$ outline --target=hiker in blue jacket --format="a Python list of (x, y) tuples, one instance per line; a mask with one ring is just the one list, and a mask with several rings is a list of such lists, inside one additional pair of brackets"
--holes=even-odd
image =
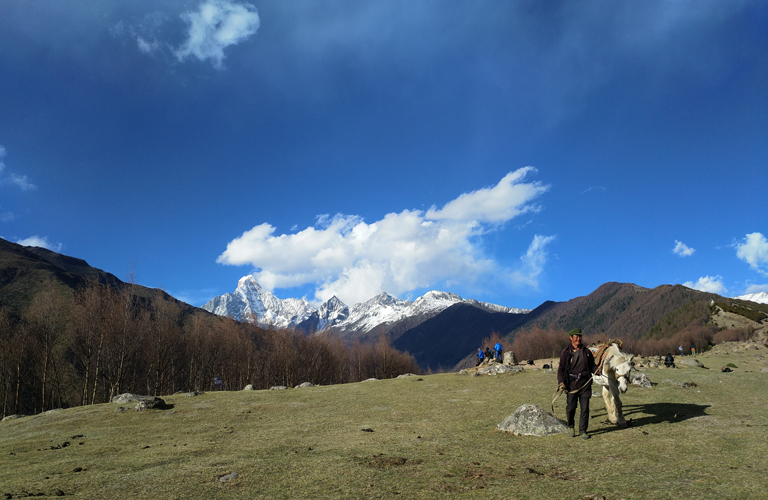
[(482, 347), (478, 352), (477, 357), (476, 365), (474, 366), (479, 366), (484, 360), (485, 357), (484, 354)]
[(495, 357), (497, 361), (502, 362), (503, 360), (502, 354), (503, 350), (503, 346), (499, 343), (497, 342), (495, 345)]

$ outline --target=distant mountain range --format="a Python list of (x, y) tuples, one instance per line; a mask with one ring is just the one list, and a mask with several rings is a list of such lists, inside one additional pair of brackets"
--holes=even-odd
[(403, 332), (457, 304), (464, 304), (488, 312), (507, 314), (522, 314), (529, 311), (467, 299), (448, 292), (431, 291), (413, 301), (398, 299), (384, 292), (368, 300), (349, 307), (334, 296), (316, 309), (304, 299), (280, 299), (260, 286), (252, 275), (248, 275), (240, 279), (235, 291), (214, 298), (201, 307), (212, 313), (240, 320), (254, 321), (263, 327), (300, 329), (308, 333), (313, 332), (331, 331), (343, 338), (354, 338), (366, 340), (385, 332), (394, 340)]
[[(413, 301), (404, 301), (383, 293), (351, 308), (334, 297), (316, 309), (304, 299), (279, 299), (258, 285), (250, 275), (241, 279), (235, 292), (217, 297), (204, 306), (205, 310), (178, 301), (161, 290), (132, 285), (134, 294), (150, 300), (160, 298), (176, 305), (185, 316), (201, 314), (213, 318), (208, 311), (241, 320), (255, 317), (256, 321), (273, 328), (294, 328), (308, 333), (321, 332), (332, 333), (347, 341), (370, 342), (385, 333), (397, 349), (411, 353), (423, 368), (451, 369), (470, 358), (481, 342), (495, 331), (511, 344), (520, 328), (558, 328), (566, 331), (578, 327), (590, 334), (602, 334), (610, 338), (662, 338), (669, 337), (691, 325), (700, 325), (710, 319), (713, 304), (728, 304), (730, 309), (751, 312), (759, 318), (768, 317), (768, 295), (764, 292), (731, 298), (693, 290), (680, 285), (664, 285), (650, 289), (627, 283), (605, 283), (588, 295), (563, 302), (548, 301), (533, 310), (514, 309), (463, 298), (451, 293), (431, 291)], [(117, 288), (129, 286), (110, 273), (89, 266), (86, 261), (40, 248), (23, 246), (0, 239), (0, 306), (18, 319), (37, 292), (54, 287), (69, 294), (89, 278)]]

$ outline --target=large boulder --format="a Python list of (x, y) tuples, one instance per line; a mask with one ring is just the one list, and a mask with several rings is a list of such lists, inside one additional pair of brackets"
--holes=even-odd
[(494, 364), (477, 370), (477, 373), (481, 375), (494, 375), (512, 372), (514, 373), (524, 371), (524, 369), (520, 366), (509, 366), (501, 364)]
[(514, 352), (512, 351), (507, 351), (503, 353), (503, 364), (509, 366), (517, 365), (518, 361), (517, 360)]
[(684, 366), (693, 367), (703, 368), (704, 366), (699, 360), (694, 357), (677, 357), (677, 363)]
[(517, 435), (544, 436), (567, 433), (571, 430), (567, 428), (564, 422), (537, 405), (525, 404), (516, 409), (513, 413), (497, 425), (497, 429)]
[(141, 401), (146, 400), (152, 398), (152, 396), (147, 396), (129, 393), (124, 393), (113, 397), (111, 401), (118, 404), (123, 404), (134, 401)]
[(633, 370), (631, 373), (631, 384), (638, 386), (642, 388), (652, 388), (652, 383), (648, 378), (645, 373), (637, 372)]
[(157, 409), (161, 410), (167, 408), (166, 404), (164, 400), (158, 397), (150, 397), (150, 398), (139, 401), (135, 407), (133, 411), (142, 411), (148, 409)]

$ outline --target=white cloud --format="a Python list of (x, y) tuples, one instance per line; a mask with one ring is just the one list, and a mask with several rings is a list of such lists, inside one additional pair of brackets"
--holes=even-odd
[(274, 235), (276, 229), (267, 222), (256, 226), (229, 243), (216, 262), (233, 265), (252, 264), (256, 269), (254, 275), (261, 285), (269, 289), (315, 284), (315, 299), (323, 301), (335, 295), (349, 305), (365, 300), (383, 291), (399, 295), (446, 280), (458, 281), (468, 284), (493, 275), (504, 274), (511, 276), (513, 285), (535, 287), (546, 260), (545, 246), (554, 238), (536, 235), (518, 270), (500, 270), (498, 264), (482, 254), (480, 238), (489, 229), (531, 210), (530, 203), (548, 188), (537, 183), (523, 184), (522, 177), (534, 170), (529, 167), (510, 173), (497, 186), (462, 195), (438, 210), (433, 207), (429, 211), (409, 210), (387, 214), (382, 220), (369, 224), (355, 215), (318, 216), (316, 225), (292, 234)]
[(160, 50), (160, 45), (157, 40), (153, 40), (149, 41), (140, 36), (136, 37), (138, 47), (141, 52), (145, 54), (150, 54), (159, 50)]
[(720, 276), (705, 276), (700, 278), (696, 283), (690, 281), (683, 283), (683, 286), (700, 291), (718, 294), (722, 295), (727, 293), (727, 289), (723, 283), (723, 278)]
[(23, 246), (34, 247), (38, 247), (45, 248), (52, 251), (56, 252), (60, 251), (62, 247), (61, 243), (56, 244), (50, 243), (46, 237), (42, 237), (35, 235), (37, 236), (32, 236), (25, 239), (17, 240), (16, 243)]
[(530, 204), (531, 201), (548, 190), (550, 187), (537, 182), (526, 183), (520, 182), (528, 174), (537, 172), (534, 167), (529, 166), (509, 173), (495, 186), (463, 194), (456, 199), (448, 203), (438, 211), (434, 206), (427, 211), (426, 218), (434, 220), (447, 220), (496, 224), (505, 222), (521, 214), (531, 211), (538, 211), (540, 207)]
[(35, 190), (38, 187), (30, 181), (26, 175), (20, 175), (13, 173), (4, 174), (6, 167), (5, 163), (1, 160), (6, 156), (6, 148), (0, 144), (0, 185), (13, 185), (18, 187), (23, 191)]
[(695, 249), (689, 247), (682, 242), (675, 239), (676, 244), (672, 251), (675, 254), (684, 257), (691, 256), (695, 251)]
[(743, 295), (752, 294), (757, 293), (764, 292), (768, 293), (768, 284), (750, 284), (745, 290)]
[(740, 243), (736, 244), (737, 257), (749, 264), (751, 268), (764, 275), (768, 276), (768, 241), (764, 235), (758, 232), (748, 234)]
[(192, 55), (201, 61), (211, 60), (215, 68), (221, 68), (224, 57), (224, 48), (240, 43), (255, 33), (261, 24), (256, 8), (247, 3), (242, 4), (226, 0), (209, 0), (200, 4), (198, 12), (185, 12), (180, 16), (189, 26), (187, 39), (181, 47), (174, 52), (181, 62)]
[(534, 289), (538, 289), (538, 277), (543, 270), (547, 259), (548, 254), (546, 250), (547, 245), (555, 239), (555, 236), (549, 236), (535, 235), (525, 255), (520, 257), (523, 264), (521, 268), (516, 270), (511, 273), (511, 278), (513, 283), (526, 285)]

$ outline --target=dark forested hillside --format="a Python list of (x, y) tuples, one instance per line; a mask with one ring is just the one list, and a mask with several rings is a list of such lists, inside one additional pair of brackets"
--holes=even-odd
[[(523, 315), (499, 315), (469, 308), (450, 308), (415, 328), (406, 332), (394, 342), (395, 347), (411, 353), (423, 368), (468, 366), (481, 341), (495, 332), (503, 337), (507, 347), (515, 343), (518, 332), (524, 332), (526, 341), (532, 346), (539, 337), (547, 337), (547, 342), (564, 343), (567, 338), (564, 333), (574, 328), (581, 328), (587, 336), (604, 339), (615, 338), (637, 340), (667, 339), (686, 331), (699, 338), (711, 338), (718, 328), (708, 323), (713, 310), (709, 304), (740, 304), (745, 311), (768, 309), (768, 307), (694, 290), (678, 285), (663, 285), (651, 290), (632, 284), (611, 282), (603, 285), (590, 294), (563, 302), (547, 302), (530, 313)], [(519, 352), (526, 352), (526, 346), (517, 341)], [(706, 326), (707, 332), (692, 333), (692, 329), (702, 329)]]
[(38, 248), (27, 248), (0, 239), (0, 416), (16, 413), (35, 413), (56, 408), (106, 402), (114, 395), (125, 392), (160, 395), (182, 391), (224, 389), (237, 390), (250, 383), (256, 389), (279, 385), (292, 386), (300, 383), (333, 384), (376, 378), (389, 378), (408, 372), (419, 372), (415, 359), (396, 351), (384, 337), (377, 343), (346, 345), (331, 335), (309, 336), (299, 332), (265, 330), (252, 325), (217, 316), (179, 301), (162, 291), (120, 281), (111, 274), (91, 267), (84, 261)]
[(450, 369), (466, 356), (467, 352), (477, 349), (481, 341), (495, 332), (503, 335), (514, 330), (534, 317), (539, 315), (556, 303), (548, 302), (527, 314), (518, 314), (493, 312), (468, 304), (455, 304), (436, 316), (407, 331), (393, 342), (394, 347), (414, 356), (422, 368), (435, 370), (441, 368)]

